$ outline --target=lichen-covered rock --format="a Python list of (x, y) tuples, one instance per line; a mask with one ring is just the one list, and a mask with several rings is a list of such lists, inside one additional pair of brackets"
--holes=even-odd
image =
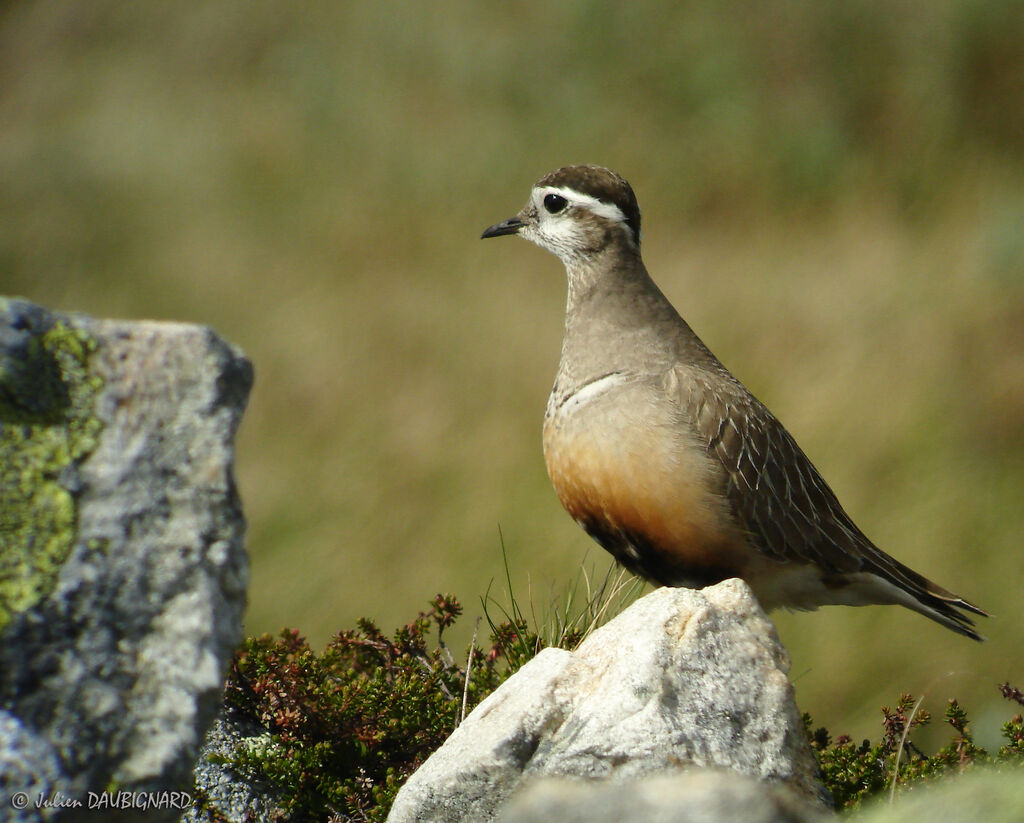
[(241, 749), (270, 745), (269, 736), (265, 730), (240, 717), (238, 713), (226, 708), (216, 720), (207, 735), (194, 770), (196, 800), (181, 817), (181, 823), (208, 823), (210, 810), (215, 815), (213, 819), (227, 823), (245, 823), (286, 818), (278, 793), (273, 787), (236, 771), (228, 764)]
[(0, 521), (0, 631), (8, 625), (14, 613), (22, 612), (39, 602), (55, 585), (57, 574), (75, 539), (76, 516), (75, 495), (79, 485), (78, 467), (94, 448), (103, 425), (96, 412), (96, 396), (102, 384), (100, 377), (90, 371), (88, 362), (96, 343), (87, 333), (60, 322), (43, 308), (23, 301), (2, 301), (0, 309)]
[(527, 781), (543, 777), (566, 777), (626, 783), (655, 774), (680, 774), (692, 766), (727, 769), (772, 784), (782, 784), (813, 807), (826, 808), (830, 800), (820, 781), (786, 674), (790, 662), (773, 628), (744, 582), (731, 580), (702, 590), (662, 588), (646, 596), (588, 638), (573, 652), (546, 649), (484, 700), (400, 790), (388, 819), (392, 823), (492, 820), (504, 802)]
[[(97, 812), (88, 808), (90, 794), (190, 789), (191, 767), (205, 730), (217, 712), (224, 667), (240, 636), (247, 572), (243, 543), (244, 522), (232, 474), (234, 436), (250, 389), (253, 371), (243, 356), (206, 328), (172, 323), (112, 321), (54, 314), (25, 301), (0, 299), (0, 763), (0, 808), (17, 820), (95, 820)], [(141, 810), (135, 807), (102, 811), (105, 820), (174, 820), (181, 810)], [(29, 798), (28, 808), (15, 812), (12, 800), (19, 791)], [(38, 807), (58, 796), (64, 805)]]

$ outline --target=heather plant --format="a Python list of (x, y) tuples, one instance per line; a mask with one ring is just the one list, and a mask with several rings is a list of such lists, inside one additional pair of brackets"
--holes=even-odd
[[(894, 708), (882, 706), (882, 737), (876, 742), (865, 740), (858, 745), (848, 736), (842, 735), (833, 741), (827, 729), (814, 729), (810, 714), (803, 715), (810, 741), (820, 764), (823, 781), (831, 792), (837, 809), (856, 809), (864, 800), (887, 791), (890, 796), (926, 781), (984, 766), (1024, 765), (1024, 718), (1018, 713), (1003, 724), (1001, 732), (1006, 742), (994, 755), (975, 743), (970, 731), (967, 711), (953, 698), (947, 702), (943, 718), (953, 732), (949, 742), (928, 756), (913, 743), (910, 733), (931, 723), (931, 714), (922, 707), (922, 700), (902, 693)], [(999, 687), (1002, 695), (1009, 700), (1024, 706), (1024, 693), (1007, 683)]]
[[(319, 655), (298, 632), (287, 629), (274, 638), (269, 635), (247, 639), (234, 658), (226, 689), (226, 703), (267, 730), (265, 745), (240, 749), (230, 765), (245, 774), (268, 782), (281, 790), (283, 811), (290, 817), (324, 819), (337, 814), (353, 820), (383, 820), (401, 782), (454, 730), (463, 715), (504, 680), (508, 672), (502, 653), (504, 640), (496, 638), (489, 654), (473, 646), (464, 661), (457, 661), (443, 640), (443, 634), (463, 611), (461, 605), (451, 596), (437, 595), (428, 609), (388, 637), (370, 620), (360, 620), (355, 630), (340, 631)], [(436, 640), (428, 640), (432, 628), (436, 628)]]

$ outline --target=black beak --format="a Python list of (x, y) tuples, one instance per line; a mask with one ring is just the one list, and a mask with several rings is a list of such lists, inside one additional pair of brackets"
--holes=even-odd
[(516, 216), (486, 228), (480, 237), (483, 239), (506, 235), (516, 234), (524, 225), (523, 221), (517, 216)]

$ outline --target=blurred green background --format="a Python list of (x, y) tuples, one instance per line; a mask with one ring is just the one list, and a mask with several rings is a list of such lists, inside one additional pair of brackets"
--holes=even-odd
[(973, 709), (983, 742), (992, 743), (1004, 710), (993, 687), (1008, 678), (1024, 686), (1020, 610), (1024, 485), (1024, 4), (1001, 0), (632, 3), (150, 2), (39, 2), (0, 5), (0, 289), (63, 310), (209, 324), (249, 353), (258, 377), (238, 443), (238, 477), (250, 526), (251, 582), (248, 633), (297, 627), (318, 646), (363, 615), (391, 630), (439, 591), (451, 591), (467, 606), (464, 641), (489, 583), (504, 592), (500, 527), (518, 598), (542, 610), (586, 562), (599, 577), (607, 561), (560, 508), (545, 476), (539, 427), (559, 348), (565, 285), (560, 262), (521, 240), (477, 241), (482, 228), (517, 212), (537, 177), (566, 163), (597, 162), (630, 179), (644, 208), (644, 255), (657, 281), (715, 352), (788, 425), (865, 531), (898, 558), (991, 610), (987, 644), (973, 644), (903, 609), (875, 608), (776, 616), (802, 707), (837, 732), (867, 735), (900, 689), (925, 694), (933, 710), (954, 694)]

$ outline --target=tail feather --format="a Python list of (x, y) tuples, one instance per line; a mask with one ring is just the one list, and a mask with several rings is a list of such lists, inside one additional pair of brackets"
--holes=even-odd
[(974, 628), (974, 621), (956, 609), (963, 609), (988, 617), (987, 613), (967, 601), (960, 598), (950, 601), (942, 599), (930, 599), (931, 603), (920, 600), (913, 600), (904, 604), (915, 611), (958, 633), (980, 642), (986, 638)]
[(986, 639), (974, 627), (974, 621), (964, 611), (985, 617), (991, 616), (987, 612), (973, 603), (949, 591), (876, 549), (877, 555), (871, 558), (871, 572), (899, 590), (901, 596), (896, 597), (897, 602), (931, 619), (953, 631), (980, 642)]

